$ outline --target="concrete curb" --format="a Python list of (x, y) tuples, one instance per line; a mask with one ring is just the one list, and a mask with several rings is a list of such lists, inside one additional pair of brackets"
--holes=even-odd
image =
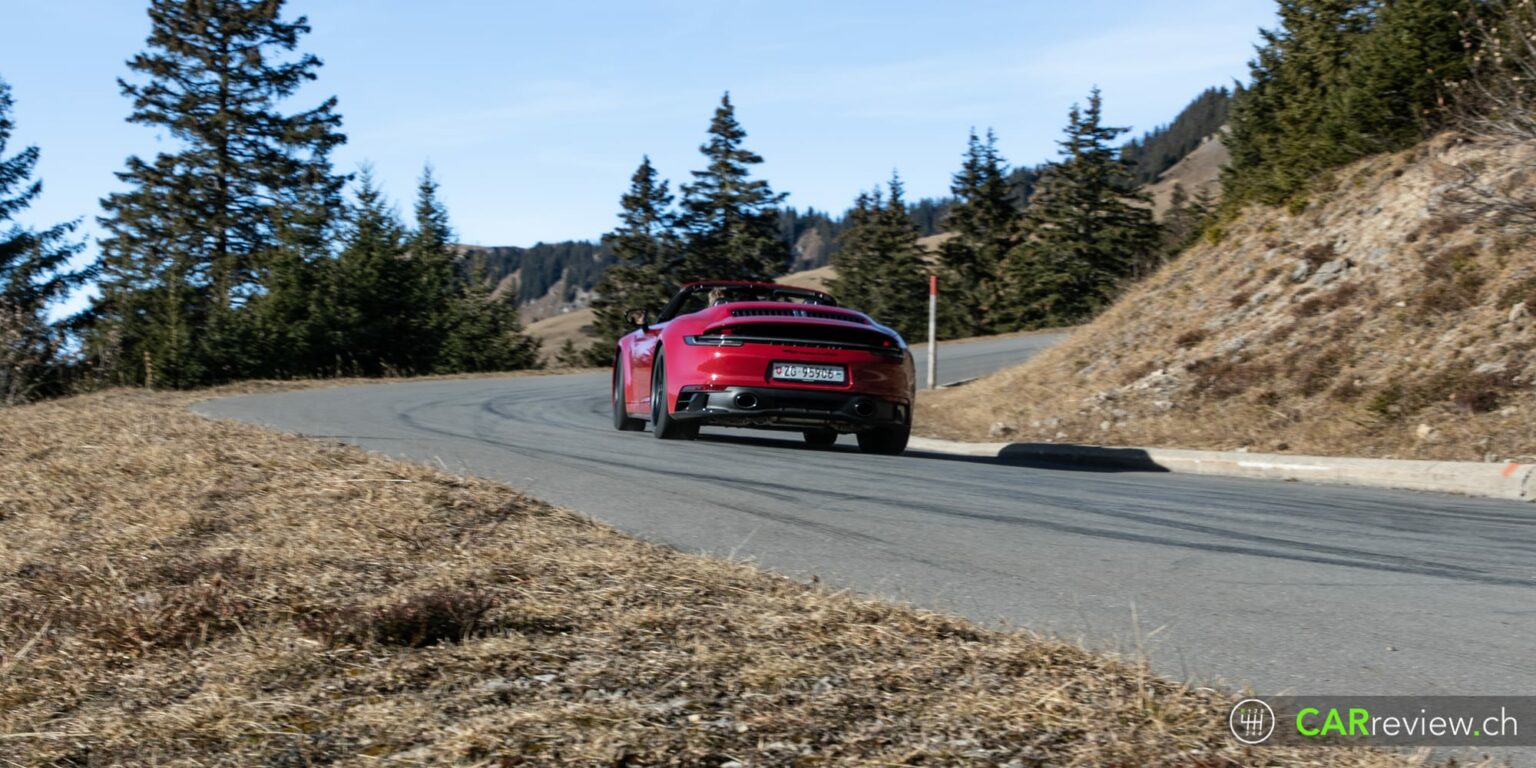
[(1327, 457), (1149, 448), (1127, 448), (1039, 443), (970, 443), (915, 437), (909, 443), (909, 449), (981, 457), (994, 457), (1005, 461), (1095, 465), (1133, 470), (1258, 478), (1436, 492), (1530, 502), (1536, 500), (1536, 464), (1452, 462)]

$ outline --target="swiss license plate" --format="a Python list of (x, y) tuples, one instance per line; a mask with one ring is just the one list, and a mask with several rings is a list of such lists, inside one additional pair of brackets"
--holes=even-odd
[(840, 384), (846, 382), (846, 372), (843, 366), (794, 363), (776, 363), (772, 364), (771, 378), (779, 380), (798, 381), (806, 382)]

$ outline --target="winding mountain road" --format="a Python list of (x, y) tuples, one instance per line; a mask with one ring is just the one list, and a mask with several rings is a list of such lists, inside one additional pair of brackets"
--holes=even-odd
[[(1536, 506), (1426, 494), (1183, 475), (1029, 466), (913, 451), (897, 458), (863, 455), (845, 437), (831, 450), (808, 450), (797, 436), (706, 428), (698, 442), (659, 442), (646, 433), (618, 433), (610, 427), (607, 374), (579, 374), (381, 384), (226, 398), (196, 406), (205, 415), (264, 424), (501, 481), (641, 536), (685, 550), (746, 559), (786, 574), (961, 613), (986, 623), (1001, 622), (1150, 658), (1155, 670), (1177, 677), (1276, 694), (1528, 694), (1536, 689)], [(945, 348), (947, 382), (1017, 362), (1053, 339), (1028, 336)]]

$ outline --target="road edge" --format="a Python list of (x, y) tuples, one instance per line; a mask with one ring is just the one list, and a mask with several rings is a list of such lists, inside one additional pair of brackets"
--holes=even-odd
[(1121, 469), (1266, 479), (1435, 492), (1536, 503), (1536, 464), (1375, 459), (1152, 448), (1117, 447), (1040, 443), (971, 443), (913, 436), (908, 449), (959, 455), (996, 458), (1005, 461), (1090, 465)]

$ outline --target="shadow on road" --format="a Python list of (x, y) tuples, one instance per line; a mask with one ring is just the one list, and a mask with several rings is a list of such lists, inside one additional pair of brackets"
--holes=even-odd
[[(1059, 444), (1014, 443), (1003, 448), (997, 456), (970, 456), (909, 449), (901, 456), (915, 459), (980, 464), (1015, 466), (1074, 472), (1105, 473), (1149, 472), (1167, 473), (1168, 469), (1156, 463), (1146, 451), (1138, 448), (1109, 448), (1093, 446), (1066, 446)], [(785, 450), (797, 450), (810, 452), (855, 454), (860, 453), (851, 435), (842, 436), (836, 445), (828, 447), (810, 446), (787, 431), (779, 438), (717, 432), (700, 434), (698, 441), (725, 444), (748, 445)], [(1074, 448), (1085, 457), (1080, 461), (1071, 461), (1058, 458), (1045, 458), (1040, 455), (1043, 450), (1059, 450), (1064, 447)]]

